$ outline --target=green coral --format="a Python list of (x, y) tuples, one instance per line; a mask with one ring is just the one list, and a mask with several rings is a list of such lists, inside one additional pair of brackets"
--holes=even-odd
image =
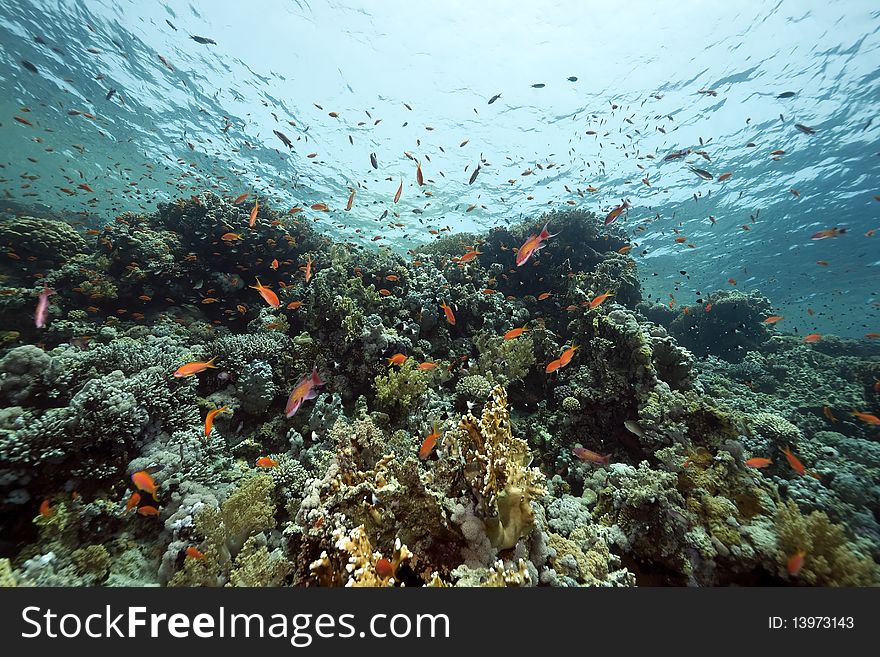
[(78, 575), (98, 583), (104, 582), (109, 574), (111, 565), (111, 557), (107, 549), (102, 545), (92, 545), (75, 550), (72, 555), (73, 561)]
[(294, 570), (293, 564), (284, 557), (279, 549), (269, 552), (268, 548), (252, 536), (245, 543), (237, 557), (227, 586), (238, 587), (277, 587), (283, 585), (286, 579)]
[(414, 359), (408, 359), (398, 368), (391, 368), (386, 375), (377, 376), (375, 380), (376, 401), (381, 408), (390, 413), (405, 414), (422, 400), (427, 392), (428, 385), (426, 373), (418, 369)]
[(533, 338), (526, 334), (512, 340), (504, 340), (503, 337), (482, 332), (474, 336), (473, 342), (479, 353), (477, 360), (473, 368), (473, 373), (482, 375), (490, 381), (507, 387), (512, 382), (522, 380), (527, 374), (536, 361)]

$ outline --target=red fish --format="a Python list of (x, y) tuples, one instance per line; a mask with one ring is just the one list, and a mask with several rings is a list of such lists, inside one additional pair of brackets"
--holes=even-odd
[(557, 234), (550, 234), (548, 230), (548, 224), (545, 225), (539, 234), (531, 234), (517, 251), (516, 256), (516, 266), (518, 267), (522, 265), (535, 253), (545, 246), (543, 242), (548, 239), (555, 236)]
[(610, 212), (609, 212), (604, 221), (604, 225), (608, 225), (616, 220), (627, 208), (631, 207), (627, 201), (625, 201), (616, 207)]
[(238, 205), (245, 201), (250, 195), (249, 193), (243, 193), (234, 199), (233, 202), (234, 205)]
[(574, 354), (579, 348), (576, 344), (572, 344), (572, 346), (564, 350), (559, 359), (559, 367), (563, 367), (569, 364), (572, 359)]
[(560, 358), (552, 361), (547, 365), (545, 369), (545, 373), (550, 373), (554, 372), (562, 366)]
[(213, 363), (217, 356), (216, 356), (207, 361), (201, 361), (191, 362), (183, 365), (174, 372), (173, 376), (177, 378), (192, 376), (204, 371), (209, 368), (217, 369)]
[(420, 187), (424, 185), (424, 181), (422, 172), (420, 162), (417, 162), (417, 166), (416, 177), (417, 183)]
[(257, 285), (255, 286), (248, 286), (252, 289), (256, 289), (264, 300), (271, 306), (276, 309), (280, 307), (280, 301), (276, 293), (269, 288), (261, 284), (258, 278), (256, 279)]
[(789, 464), (794, 471), (799, 475), (803, 475), (806, 473), (806, 469), (802, 462), (791, 452), (790, 448), (781, 448), (781, 450), (785, 456)]
[(456, 324), (456, 318), (451, 307), (447, 305), (444, 300), (440, 305), (444, 312), (446, 320), (449, 324), (454, 325)]
[(424, 371), (432, 370), (438, 367), (437, 363), (427, 361), (420, 363), (417, 367), (417, 369)]
[(48, 499), (44, 499), (39, 507), (39, 512), (42, 517), (49, 518), (53, 516), (56, 511), (51, 507)]
[(311, 375), (304, 377), (296, 386), (291, 393), (287, 402), (285, 410), (285, 414), (287, 418), (293, 417), (299, 409), (303, 402), (317, 397), (316, 387), (324, 385), (318, 375), (317, 369), (315, 366)]
[(393, 365), (400, 366), (406, 361), (408, 357), (404, 354), (400, 353), (396, 353), (391, 357), (387, 358), (388, 364), (389, 367)]
[(517, 337), (521, 336), (524, 332), (528, 331), (527, 325), (523, 325), (522, 327), (512, 329), (508, 331), (504, 334), (503, 339), (506, 341), (517, 338)]
[(403, 187), (402, 179), (401, 179), (399, 187), (395, 195), (394, 194), (393, 202), (396, 204), (399, 200), (401, 196)]
[(249, 220), (249, 227), (253, 227), (255, 224), (257, 216), (259, 209), (259, 202), (257, 199), (250, 213)]
[(145, 470), (135, 472), (131, 476), (131, 480), (137, 489), (151, 494), (154, 499), (156, 499), (157, 485), (150, 473)]
[(160, 513), (158, 509), (153, 506), (147, 505), (138, 508), (137, 513), (142, 516), (147, 517), (157, 517)]
[(352, 189), (346, 206), (346, 211), (350, 211), (353, 205), (354, 198), (355, 196), (356, 190)]
[(227, 410), (227, 406), (222, 406), (208, 412), (206, 417), (204, 431), (205, 429), (205, 436), (208, 437), (213, 427), (214, 420), (217, 415)]
[(306, 284), (307, 282), (308, 284), (312, 276), (312, 257), (308, 255), (306, 264), (299, 267), (299, 269), (304, 272)]
[(35, 326), (38, 328), (45, 328), (48, 316), (49, 298), (48, 297), (56, 293), (54, 291), (44, 285), (44, 289), (39, 295), (37, 307), (35, 313)]
[(277, 467), (279, 463), (278, 461), (265, 456), (258, 458), (255, 462), (255, 466), (262, 468), (268, 468)]
[(802, 550), (798, 550), (790, 557), (787, 563), (787, 570), (790, 576), (796, 577), (800, 572), (804, 564), (806, 553)]
[(772, 464), (772, 460), (768, 458), (760, 457), (754, 457), (745, 461), (745, 466), (753, 468), (763, 468), (767, 467)]
[(435, 447), (438, 439), (440, 438), (441, 434), (437, 432), (436, 424), (434, 424), (431, 432), (423, 441), (417, 454), (422, 461), (428, 458)]
[(831, 238), (833, 238), (846, 233), (846, 228), (836, 228), (823, 230), (816, 233), (812, 235), (810, 239), (816, 241)]
[(852, 410), (850, 414), (868, 424), (875, 426), (880, 426), (880, 418), (873, 414)]
[(603, 303), (611, 296), (616, 296), (610, 291), (603, 294), (599, 295), (589, 302), (590, 308), (594, 309)]
[(768, 325), (774, 324), (784, 319), (784, 317), (782, 316), (771, 315), (761, 322)]
[(814, 343), (818, 342), (822, 340), (822, 335), (817, 333), (813, 333), (804, 337), (804, 343)]
[(185, 554), (188, 556), (197, 560), (202, 560), (206, 557), (202, 552), (193, 546), (186, 547)]
[(127, 513), (136, 508), (140, 502), (142, 496), (137, 491), (133, 491), (126, 504), (125, 513)]
[(601, 455), (591, 450), (581, 447), (576, 447), (572, 449), (572, 453), (579, 459), (586, 462), (591, 462), (603, 465), (608, 465), (610, 462), (610, 455)]

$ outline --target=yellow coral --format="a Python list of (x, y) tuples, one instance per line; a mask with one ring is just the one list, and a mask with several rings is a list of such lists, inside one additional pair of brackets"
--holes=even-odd
[(399, 566), (410, 559), (412, 555), (407, 548), (397, 538), (391, 559), (385, 559), (380, 552), (374, 552), (363, 525), (347, 532), (343, 529), (336, 529), (333, 534), (337, 554), (331, 555), (324, 551), (319, 558), (310, 564), (310, 569), (322, 586), (369, 587), (392, 587), (397, 583), (395, 575)]
[(445, 449), (463, 464), (465, 476), (471, 488), (492, 516), (484, 519), (488, 536), (495, 547), (506, 549), (514, 546), (520, 538), (527, 535), (534, 526), (534, 515), (530, 503), (531, 498), (546, 494), (543, 484), (545, 477), (538, 469), (528, 467), (531, 457), (527, 442), (513, 436), (505, 391), (501, 386), (495, 386), (479, 420), (470, 414), (464, 416), (458, 427), (448, 433), (445, 439)]
[(825, 513), (816, 511), (807, 516), (803, 515), (792, 500), (778, 506), (775, 520), (779, 553), (780, 571), (784, 571), (788, 559), (799, 550), (805, 553), (804, 565), (795, 578), (807, 584), (822, 586), (877, 586), (880, 582), (880, 567), (869, 557), (858, 554), (850, 549), (842, 527), (831, 522)]

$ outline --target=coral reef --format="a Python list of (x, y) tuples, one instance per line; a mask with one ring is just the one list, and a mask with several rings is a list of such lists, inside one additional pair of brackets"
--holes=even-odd
[[(111, 226), (80, 230), (59, 219), (24, 217), (3, 224), (3, 240), (12, 256), (0, 265), (4, 289), (0, 304), (0, 584), (24, 586), (412, 586), (873, 585), (880, 583), (880, 450), (872, 417), (879, 402), (880, 348), (829, 337), (813, 345), (764, 322), (772, 308), (759, 292), (715, 291), (690, 308), (645, 303), (624, 229), (581, 209), (559, 211), (480, 234), (444, 234), (408, 255), (329, 240), (300, 215), (277, 213), (263, 197), (252, 227), (248, 208), (207, 192), (160, 206), (156, 213), (119, 215)], [(546, 223), (554, 235), (524, 266), (516, 266), (512, 253)], [(33, 311), (44, 285), (51, 287), (45, 328), (35, 327)], [(306, 393), (296, 387), (315, 369), (323, 383)], [(804, 567), (794, 575), (786, 565), (795, 553), (804, 552)], [(288, 397), (300, 395), (296, 413), (286, 412)]]

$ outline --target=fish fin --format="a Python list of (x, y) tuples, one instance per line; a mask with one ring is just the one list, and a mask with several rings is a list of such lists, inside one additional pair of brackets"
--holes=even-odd
[(311, 381), (313, 386), (324, 385), (324, 382), (320, 378), (318, 374), (317, 367), (314, 365), (313, 370), (311, 377)]

